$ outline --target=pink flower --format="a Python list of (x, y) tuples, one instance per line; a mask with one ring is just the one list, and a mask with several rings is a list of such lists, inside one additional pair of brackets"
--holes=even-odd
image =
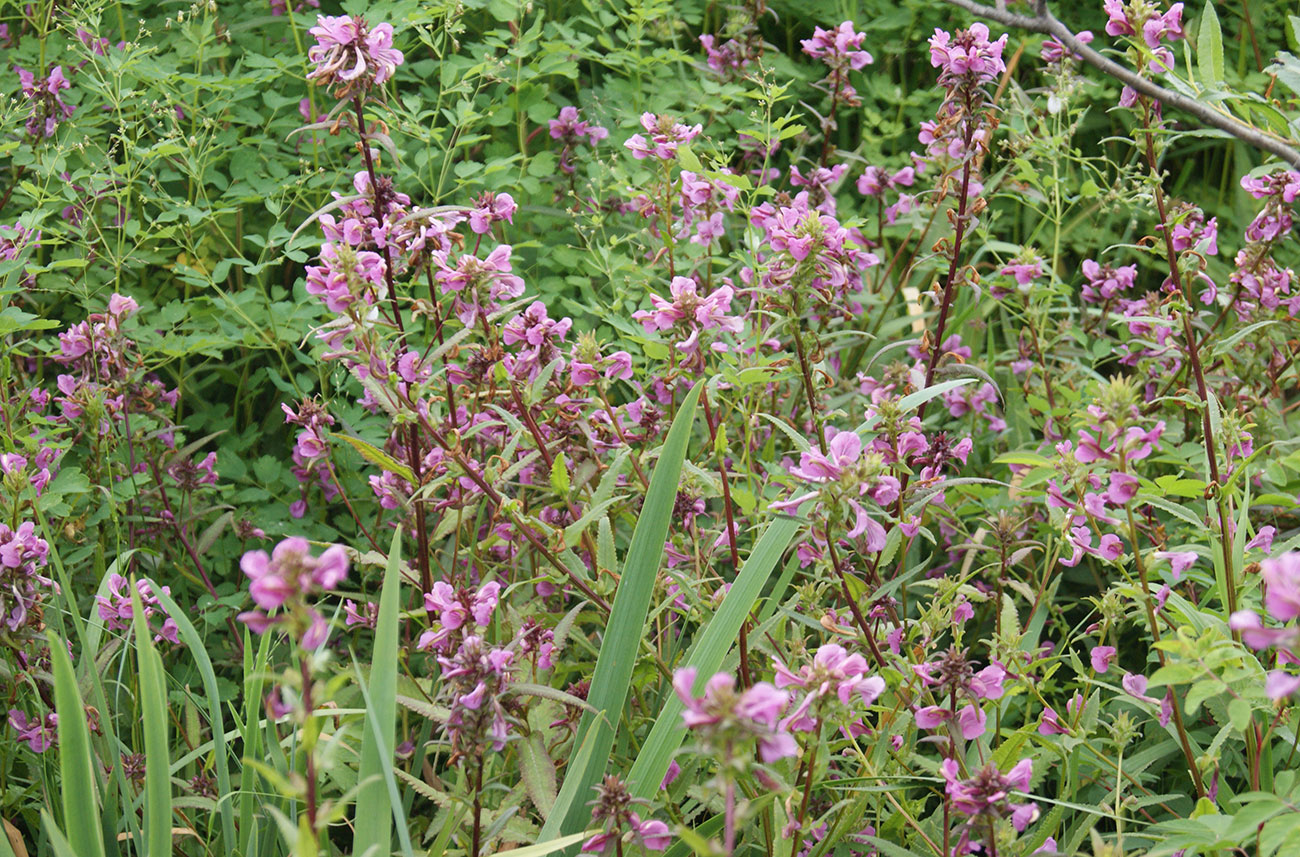
[(17, 740), (26, 742), (33, 753), (42, 753), (57, 742), (57, 714), (52, 712), (41, 718), (28, 718), (25, 712), (11, 708), (8, 713), (8, 720), (11, 727), (15, 732)]
[(471, 230), (477, 234), (485, 234), (490, 231), (491, 223), (502, 221), (511, 222), (517, 206), (510, 194), (506, 193), (497, 194), (491, 191), (485, 191), (476, 202), (475, 207), (470, 211), (469, 220)]
[(1255, 537), (1250, 540), (1245, 547), (1248, 549), (1257, 549), (1262, 550), (1265, 554), (1271, 552), (1273, 541), (1277, 531), (1275, 527), (1271, 525), (1266, 525), (1259, 528)]
[(1169, 560), (1173, 579), (1177, 583), (1183, 573), (1194, 564), (1198, 556), (1194, 551), (1158, 551), (1153, 554), (1156, 558)]
[(1111, 36), (1128, 35), (1133, 35), (1134, 31), (1127, 17), (1124, 0), (1103, 0), (1103, 6), (1108, 18), (1105, 28), (1106, 33)]
[(1036, 281), (1044, 276), (1043, 260), (1036, 256), (1028, 262), (1018, 262), (1006, 265), (1001, 269), (1000, 273), (1014, 277), (1018, 284), (1024, 286), (1032, 285)]
[[(1050, 37), (1044, 41), (1041, 51), (1041, 57), (1046, 64), (1059, 64), (1065, 56), (1066, 50), (1065, 46), (1054, 38)], [(1094, 35), (1091, 31), (1083, 30), (1075, 34), (1078, 41), (1087, 45), (1093, 41)], [(1074, 53), (1070, 55), (1076, 59), (1080, 59), (1079, 55)]]
[(813, 38), (801, 40), (803, 51), (812, 57), (821, 59), (833, 69), (847, 65), (850, 69), (858, 70), (873, 62), (871, 55), (865, 51), (858, 50), (865, 39), (865, 34), (855, 32), (851, 21), (844, 21), (837, 27), (827, 30), (815, 26)]
[(972, 818), (982, 816), (995, 818), (1010, 817), (1016, 829), (1021, 832), (1038, 816), (1035, 804), (1014, 804), (1010, 802), (1011, 791), (1027, 792), (1032, 776), (1032, 761), (1023, 759), (1004, 775), (991, 763), (964, 781), (959, 778), (960, 769), (955, 759), (947, 758), (941, 763), (940, 770), (946, 782), (946, 791), (955, 810)]
[(295, 629), (303, 634), (301, 641), (306, 648), (314, 648), (324, 641), (328, 626), (316, 611), (305, 606), (306, 599), (315, 592), (334, 590), (346, 577), (350, 563), (346, 551), (340, 544), (329, 547), (318, 557), (313, 557), (308, 540), (298, 537), (289, 537), (280, 542), (269, 556), (262, 550), (249, 551), (241, 558), (241, 568), (251, 581), (250, 594), (260, 610), (242, 613), (238, 618), (259, 634), (285, 618), (283, 614), (272, 619), (265, 613), (287, 606), (301, 608), (292, 619)]
[(1116, 268), (1101, 265), (1094, 260), (1088, 259), (1082, 263), (1082, 271), (1088, 282), (1084, 287), (1082, 294), (1085, 300), (1095, 303), (1110, 299), (1134, 286), (1137, 272), (1136, 264)]
[(1096, 672), (1104, 674), (1108, 671), (1112, 662), (1117, 654), (1116, 648), (1109, 646), (1096, 646), (1091, 649), (1090, 654), (1090, 658), (1092, 667)]
[(1264, 605), (1269, 614), (1275, 619), (1285, 622), (1300, 616), (1300, 552), (1292, 551), (1274, 558), (1261, 560), (1262, 576), (1265, 586)]
[(1121, 681), (1121, 685), (1125, 692), (1136, 699), (1158, 705), (1160, 701), (1152, 697), (1145, 695), (1148, 684), (1147, 676), (1140, 674), (1126, 673)]
[(1270, 699), (1276, 701), (1294, 695), (1300, 688), (1300, 676), (1291, 675), (1280, 670), (1273, 670), (1267, 674), (1265, 686), (1265, 693)]

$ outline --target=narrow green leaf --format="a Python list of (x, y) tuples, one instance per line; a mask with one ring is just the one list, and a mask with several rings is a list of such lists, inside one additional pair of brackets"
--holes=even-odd
[(382, 586), (368, 690), (367, 719), (374, 725), (363, 732), (359, 773), (359, 787), (355, 807), (354, 853), (363, 854), (372, 848), (375, 855), (390, 855), (394, 809), (400, 811), (400, 806), (392, 806), (383, 773), (393, 765), (393, 750), (395, 746), (396, 692), (401, 583), (401, 528), (394, 533)]
[(935, 383), (930, 386), (907, 395), (901, 398), (898, 403), (898, 407), (901, 412), (905, 413), (949, 391), (975, 382), (975, 378), (961, 378)]
[[(783, 516), (772, 521), (745, 562), (720, 607), (699, 635), (684, 665), (697, 668), (696, 686), (700, 687), (720, 669), (726, 656), (737, 639), (741, 627), (783, 553), (800, 528), (798, 521)], [(685, 733), (681, 718), (683, 704), (673, 695), (667, 699), (628, 775), (629, 787), (634, 796), (648, 799), (655, 794)]]
[(130, 589), (139, 678), (139, 699), (142, 716), (146, 763), (144, 800), (145, 852), (150, 857), (166, 857), (172, 852), (172, 798), (169, 770), (170, 766), (166, 686), (161, 658), (155, 649), (141, 597), (133, 579)]
[(59, 829), (47, 810), (42, 808), (41, 813), (42, 823), (50, 842), (55, 857), (79, 857), (63, 834)]
[(65, 642), (52, 631), (48, 631), (56, 704), (62, 805), (69, 843), (76, 857), (104, 857), (105, 851), (101, 831), (99, 804), (95, 786), (97, 781), (84, 705)]
[(595, 831), (585, 831), (526, 847), (495, 852), (495, 857), (543, 857), (576, 844), (593, 835)]
[(584, 713), (574, 740), (576, 747), (590, 741), (592, 753), (581, 765), (576, 758), (567, 772), (554, 808), (539, 837), (547, 841), (582, 828), (590, 814), (586, 804), (591, 790), (603, 774), (615, 737), (614, 728), (625, 704), (670, 524), (678, 486), (703, 382), (698, 382), (685, 398), (671, 426), (652, 475), (640, 517), (635, 528), (596, 663), (587, 700), (601, 715)]
[(415, 480), (409, 467), (401, 463), (379, 448), (359, 438), (344, 434), (331, 432), (331, 437), (345, 441), (355, 449), (363, 458), (387, 471), (391, 472), (410, 484), (414, 484)]
[(1203, 86), (1209, 89), (1215, 89), (1224, 81), (1224, 55), (1221, 30), (1217, 14), (1212, 3), (1207, 1), (1200, 22), (1199, 33), (1196, 47), (1199, 75)]
[(217, 810), (220, 814), (224, 845), (230, 849), (236, 842), (229, 763), (225, 721), (222, 709), (220, 693), (212, 663), (203, 640), (186, 614), (155, 581), (149, 580), (151, 590), (178, 627), (179, 636), (184, 640), (187, 650), (194, 659), (203, 685), (211, 731), (213, 736), (213, 765), (217, 781), (218, 803)]

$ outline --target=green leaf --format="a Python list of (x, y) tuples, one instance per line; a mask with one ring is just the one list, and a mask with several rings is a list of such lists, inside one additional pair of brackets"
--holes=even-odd
[(673, 513), (674, 504), (703, 382), (697, 382), (684, 400), (672, 424), (651, 477), (649, 488), (631, 542), (595, 666), (587, 700), (601, 715), (583, 714), (573, 744), (581, 747), (590, 740), (591, 755), (581, 764), (575, 759), (565, 778), (553, 810), (539, 837), (548, 840), (582, 827), (591, 814), (587, 805), (592, 787), (600, 780), (611, 754), (615, 735), (614, 726), (619, 720), (627, 697)]
[(1212, 2), (1207, 2), (1200, 21), (1199, 33), (1196, 47), (1199, 74), (1203, 87), (1214, 89), (1224, 81), (1224, 56), (1220, 24)]
[(496, 852), (495, 857), (545, 857), (545, 856), (577, 844), (594, 834), (597, 831), (584, 831), (526, 847)]
[(560, 497), (564, 498), (568, 496), (571, 483), (566, 459), (562, 451), (553, 460), (550, 475), (550, 485)]
[(54, 857), (79, 857), (57, 826), (47, 810), (42, 807), (41, 812), (42, 824), (51, 843)]
[(339, 433), (331, 432), (330, 437), (343, 440), (353, 447), (364, 459), (398, 476), (410, 484), (414, 485), (416, 480), (410, 468), (402, 464), (382, 450), (359, 438)]
[[(770, 524), (745, 562), (718, 610), (700, 633), (684, 664), (697, 669), (696, 686), (700, 687), (721, 668), (726, 656), (737, 639), (740, 629), (780, 558), (800, 528), (799, 522), (791, 518), (779, 517)], [(685, 733), (681, 718), (683, 705), (674, 693), (666, 700), (628, 775), (629, 788), (634, 796), (648, 799), (655, 794)]]
[(56, 704), (61, 784), (60, 793), (68, 842), (77, 857), (104, 857), (105, 852), (101, 832), (99, 802), (96, 793), (97, 780), (84, 705), (66, 645), (58, 635), (49, 630), (48, 635)]
[[(394, 534), (382, 585), (367, 694), (366, 719), (369, 728), (364, 729), (358, 773), (358, 790), (355, 807), (354, 854), (390, 855), (394, 813), (402, 814), (401, 802), (389, 794), (385, 774), (390, 778), (395, 744), (396, 696), (401, 587), (401, 527)], [(403, 841), (405, 852), (410, 855), (410, 841)]]
[(213, 736), (213, 761), (217, 782), (218, 811), (221, 817), (223, 841), (230, 848), (236, 842), (232, 802), (229, 798), (232, 793), (229, 769), (225, 722), (222, 709), (221, 695), (212, 664), (203, 640), (186, 614), (155, 581), (149, 580), (151, 591), (159, 600), (163, 608), (176, 624), (180, 637), (184, 640), (186, 649), (194, 659), (203, 684), (207, 705), (210, 726)]
[(167, 694), (162, 661), (154, 645), (140, 594), (133, 579), (130, 589), (139, 678), (139, 700), (142, 716), (146, 764), (144, 796), (145, 855), (169, 855), (172, 849), (172, 799), (169, 769), (170, 765), (168, 727)]
[(967, 377), (940, 382), (902, 397), (898, 402), (899, 411), (905, 413), (949, 391), (975, 382), (977, 379)]
[(556, 773), (554, 763), (547, 753), (542, 733), (536, 732), (529, 737), (518, 742), (520, 777), (530, 798), (543, 818), (548, 817), (553, 809), (557, 793)]

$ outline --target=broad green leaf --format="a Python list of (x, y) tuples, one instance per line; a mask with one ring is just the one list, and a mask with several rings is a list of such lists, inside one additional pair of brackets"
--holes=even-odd
[(1224, 56), (1220, 24), (1213, 3), (1207, 0), (1200, 22), (1199, 33), (1196, 47), (1199, 75), (1203, 86), (1209, 89), (1217, 89), (1224, 79)]
[(599, 652), (587, 699), (600, 714), (584, 713), (574, 739), (574, 747), (590, 743), (591, 753), (582, 764), (576, 759), (570, 764), (554, 808), (540, 836), (547, 841), (582, 827), (591, 813), (587, 805), (592, 787), (600, 780), (612, 750), (617, 723), (627, 698), (649, 608), (673, 514), (675, 500), (703, 382), (698, 382), (686, 396), (671, 426), (652, 475), (640, 517), (634, 531)]

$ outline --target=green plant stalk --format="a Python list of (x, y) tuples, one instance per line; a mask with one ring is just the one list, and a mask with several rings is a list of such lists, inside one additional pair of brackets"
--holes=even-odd
[[(1130, 501), (1125, 507), (1129, 532), (1129, 541), (1132, 546), (1135, 566), (1138, 572), (1143, 598), (1143, 604), (1155, 651), (1161, 666), (1165, 666), (1166, 658), (1164, 651), (1159, 648), (1161, 637), (1158, 621), (1154, 608), (1145, 565), (1142, 559), (1137, 528)], [(1179, 737), (1179, 743), (1199, 798), (1206, 796), (1206, 789), (1187, 734), (1182, 713), (1182, 703), (1174, 689), (1171, 685), (1168, 690), (1173, 697), (1171, 707), (1176, 731)]]

